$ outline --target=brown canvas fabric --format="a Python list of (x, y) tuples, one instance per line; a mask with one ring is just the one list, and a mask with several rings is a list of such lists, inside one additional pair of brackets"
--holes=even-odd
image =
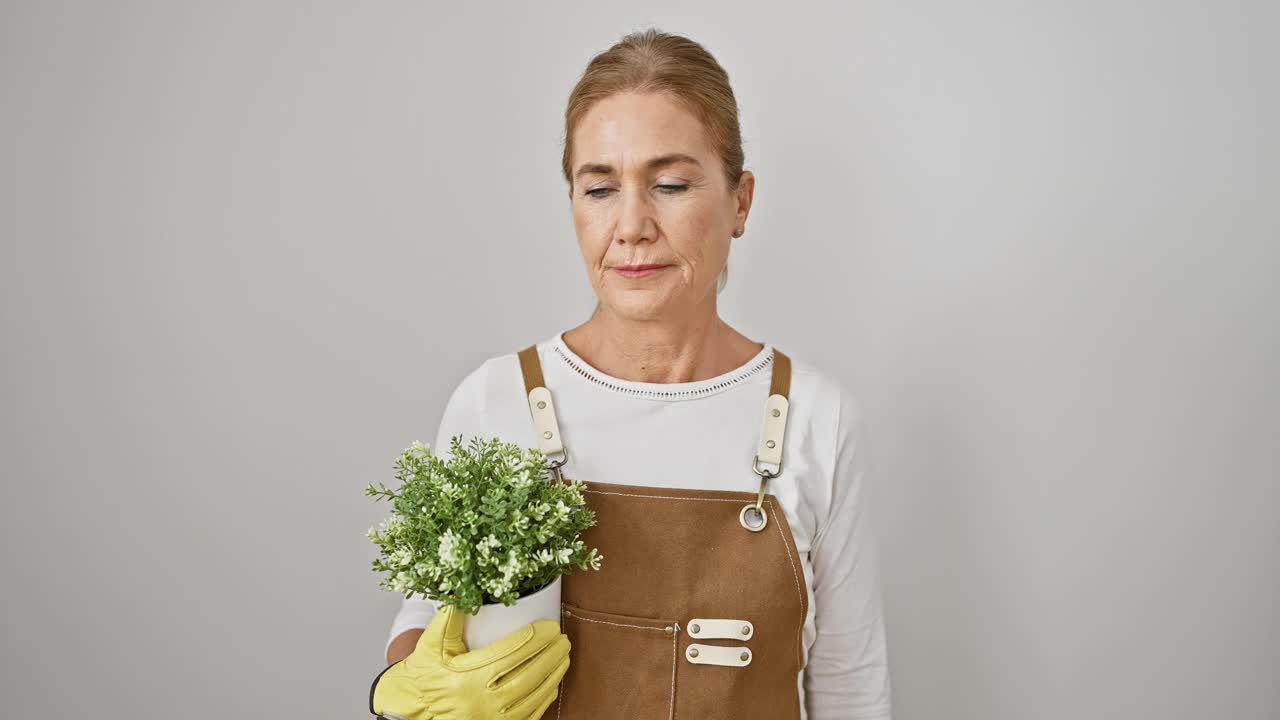
[[(544, 720), (661, 720), (702, 720), (710, 718), (797, 720), (800, 716), (798, 680), (802, 667), (802, 633), (808, 606), (801, 563), (786, 517), (773, 494), (764, 496), (768, 525), (760, 532), (747, 531), (738, 521), (742, 506), (756, 501), (759, 477), (745, 466), (741, 491), (693, 490), (611, 484), (585, 479), (586, 497), (598, 523), (582, 536), (587, 545), (599, 548), (605, 559), (599, 571), (577, 571), (563, 577), (562, 626), (572, 644), (569, 667), (556, 701), (543, 716)], [(688, 624), (693, 618), (747, 620), (755, 627), (748, 640), (690, 638)], [(691, 643), (746, 648), (750, 653), (751, 663), (743, 667), (695, 664), (686, 655)], [(544, 382), (534, 345), (518, 353), (527, 393)], [(770, 393), (789, 392), (790, 360), (775, 348)], [(785, 473), (769, 483), (785, 481)]]

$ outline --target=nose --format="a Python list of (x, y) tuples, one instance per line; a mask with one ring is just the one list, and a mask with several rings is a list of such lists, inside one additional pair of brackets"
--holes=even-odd
[(620, 202), (616, 205), (619, 214), (615, 226), (615, 242), (626, 243), (652, 242), (656, 240), (657, 225), (651, 200), (643, 188), (624, 188), (620, 192)]

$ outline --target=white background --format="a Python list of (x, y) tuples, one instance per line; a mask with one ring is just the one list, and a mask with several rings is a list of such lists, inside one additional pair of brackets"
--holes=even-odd
[(756, 205), (735, 248), (720, 311), (733, 326), (832, 371), (865, 405), (883, 519), (885, 600), (896, 720), (1276, 719), (1280, 695), (1280, 379), (1280, 151), (1280, 10), (1265, 2), (931, 2), (639, 4), (6, 2), (0, 12), (0, 408), (2, 594), (0, 716), (66, 718), (362, 718), (398, 596), (376, 589), (366, 532), (387, 510), (361, 493), (413, 439), (430, 440), (449, 391), (476, 364), (582, 322), (594, 305), (574, 238), (559, 162), (564, 100), (587, 60), (629, 31), (652, 25), (702, 41), (728, 70), (742, 109), (748, 168), (758, 174)]

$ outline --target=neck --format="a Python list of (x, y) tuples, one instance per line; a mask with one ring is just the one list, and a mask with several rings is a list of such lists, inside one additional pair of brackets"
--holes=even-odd
[(692, 382), (717, 376), (739, 367), (762, 349), (763, 345), (747, 338), (720, 319), (712, 303), (707, 311), (690, 313), (674, 318), (636, 320), (619, 315), (603, 305), (584, 323), (563, 333), (564, 342), (572, 351), (601, 372), (629, 381), (656, 383)]

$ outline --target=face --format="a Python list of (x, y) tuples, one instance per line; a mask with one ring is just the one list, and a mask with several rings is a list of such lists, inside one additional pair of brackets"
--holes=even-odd
[[(708, 303), (714, 308), (716, 280), (728, 257), (733, 230), (744, 225), (750, 207), (754, 177), (744, 170), (737, 191), (730, 191), (722, 166), (698, 119), (665, 94), (626, 92), (598, 101), (580, 120), (573, 137), (571, 206), (577, 237), (593, 288), (602, 305), (630, 319), (649, 320), (679, 316)], [(628, 271), (626, 266), (657, 265), (650, 270)]]

